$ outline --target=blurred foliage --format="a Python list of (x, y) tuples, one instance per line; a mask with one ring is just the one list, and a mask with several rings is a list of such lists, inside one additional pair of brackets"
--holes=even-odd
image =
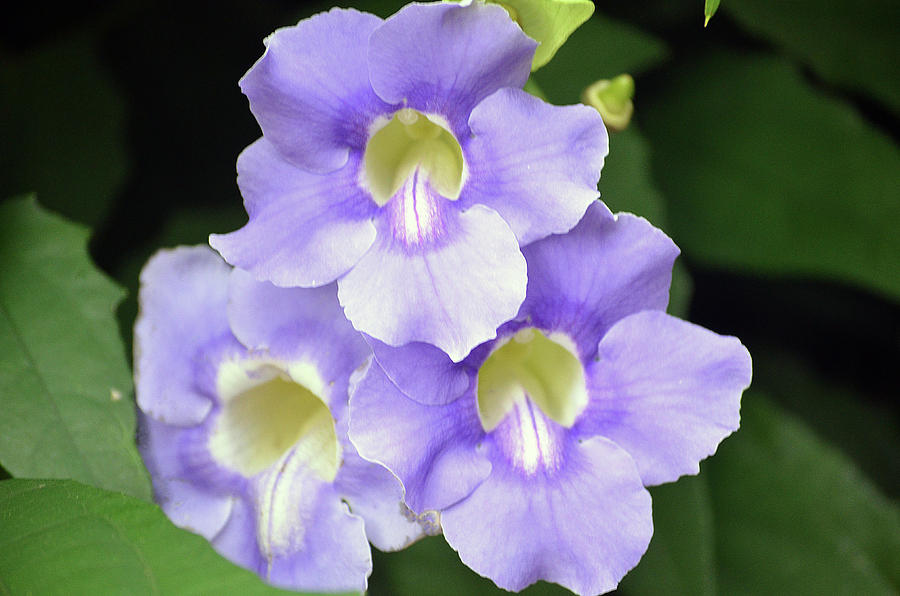
[(890, 108), (895, 115), (900, 115), (900, 56), (897, 49), (898, 28), (900, 28), (900, 4), (893, 0), (793, 0), (789, 2), (773, 2), (766, 0), (727, 0), (724, 10), (751, 33), (769, 41), (785, 51), (788, 55), (813, 68), (818, 75), (829, 82), (868, 96)]
[(897, 256), (900, 252), (900, 236), (896, 229), (900, 216), (900, 151), (889, 137), (868, 124), (847, 103), (819, 94), (802, 80), (795, 67), (782, 58), (717, 52), (668, 70), (660, 80), (657, 94), (645, 104), (645, 129), (652, 142), (654, 174), (669, 201), (670, 231), (686, 253), (709, 265), (770, 273), (812, 276), (851, 281), (900, 299), (900, 279)]
[(654, 522), (654, 533), (649, 549), (637, 567), (630, 572), (620, 585), (619, 591), (627, 595), (663, 593), (673, 596), (712, 596), (717, 594), (715, 547), (715, 522), (706, 478), (701, 475), (694, 477), (683, 477), (676, 482), (651, 488)]
[(716, 531), (717, 578), (722, 594), (739, 595), (786, 593), (801, 595), (840, 594), (895, 595), (900, 582), (900, 519), (897, 508), (874, 489), (847, 458), (814, 436), (806, 427), (758, 393), (750, 391), (744, 397), (741, 432), (724, 442), (718, 453), (701, 471), (709, 477)]
[(30, 197), (0, 204), (0, 346), (0, 399), (4, 408), (0, 421), (0, 462), (15, 477), (70, 478), (150, 499), (149, 481), (135, 446), (135, 417), (132, 396), (132, 383), (113, 315), (123, 291), (94, 269), (86, 250), (87, 230), (47, 213)]
[(598, 13), (573, 33), (565, 45), (558, 51), (554, 60), (532, 75), (552, 103), (567, 104), (579, 103), (582, 91), (592, 82), (601, 78), (610, 78), (625, 72), (635, 75), (660, 64), (668, 55), (668, 49), (661, 40), (630, 25), (610, 19)]
[(34, 192), (39, 194), (42, 204), (75, 220), (93, 226), (103, 221), (127, 173), (128, 156), (125, 148), (123, 123), (125, 107), (122, 97), (108, 73), (100, 63), (96, 37), (90, 32), (79, 32), (17, 55), (0, 52), (0, 140), (0, 176), (4, 196)]
[[(670, 311), (723, 333), (739, 335), (754, 356), (754, 383), (745, 398), (743, 426), (694, 477), (653, 488), (655, 536), (643, 560), (620, 585), (622, 594), (896, 593), (900, 591), (897, 507), (900, 473), (896, 362), (900, 362), (900, 248), (896, 229), (900, 223), (900, 35), (900, 8), (890, 0), (771, 3), (760, 0), (727, 0), (706, 29), (700, 27), (697, 1), (648, 0), (637, 3), (597, 3), (597, 11), (532, 79), (553, 103), (575, 103), (590, 82), (628, 72), (635, 78), (634, 119), (626, 131), (613, 134), (599, 189), (611, 209), (639, 213), (668, 232), (684, 252), (675, 270)], [(41, 203), (93, 228), (90, 255), (130, 293), (119, 312), (122, 334), (130, 345), (139, 268), (162, 245), (203, 243), (210, 232), (230, 231), (246, 221), (234, 179), (234, 158), (260, 134), (236, 81), (263, 51), (263, 37), (331, 4), (225, 2), (209, 6), (137, 0), (114, 5), (94, 2), (50, 13), (32, 5), (0, 25), (0, 187), (4, 196), (37, 190)], [(120, 293), (94, 272), (83, 251), (86, 232), (21, 201), (0, 205), (0, 318), (6, 342), (0, 435), (0, 477), (62, 476), (146, 495), (146, 479), (134, 477), (130, 386), (109, 314)], [(47, 483), (48, 491), (25, 491), (25, 480), (0, 482), (0, 577), (52, 592), (51, 582), (72, 568), (53, 569), (64, 546), (87, 549), (88, 539), (136, 581), (155, 577), (166, 588), (174, 572), (220, 594), (228, 577), (243, 591), (262, 589), (258, 581), (217, 558), (199, 539), (172, 528), (152, 505), (71, 483)], [(497, 594), (501, 591), (466, 568), (441, 538), (429, 538), (400, 553), (376, 553), (371, 594)], [(58, 453), (65, 436), (25, 437), (34, 422), (96, 434), (127, 462), (103, 464), (105, 472), (77, 470), (78, 453)], [(76, 385), (98, 403), (54, 422), (56, 397)], [(404, 3), (398, 0), (364, 0), (353, 5), (387, 17)], [(26, 367), (13, 325), (22, 339), (37, 324), (41, 341), (28, 343), (36, 363)], [(100, 397), (107, 408), (120, 403), (115, 424), (96, 424)], [(120, 577), (84, 569), (77, 581), (114, 582)], [(34, 457), (10, 461), (8, 445), (31, 445)], [(99, 374), (122, 389), (123, 401), (113, 403)], [(526, 594), (564, 594), (566, 590), (541, 582)], [(150, 574), (131, 558), (134, 552), (149, 553)], [(42, 577), (22, 575), (28, 561), (39, 561)], [(71, 365), (45, 373), (48, 360)], [(25, 531), (48, 532), (49, 543)], [(115, 583), (92, 583), (95, 592)]]

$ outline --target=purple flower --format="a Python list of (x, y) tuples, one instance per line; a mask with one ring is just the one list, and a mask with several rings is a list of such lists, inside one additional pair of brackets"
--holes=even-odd
[(679, 251), (669, 238), (642, 219), (625, 213), (612, 220), (601, 203), (595, 203), (571, 233), (549, 237), (523, 249), (528, 265), (528, 295), (516, 318), (499, 328), (497, 339), (480, 345), (458, 364), (432, 346), (418, 343), (396, 349), (371, 339), (376, 361), (351, 390), (351, 438), (363, 457), (384, 464), (404, 482), (406, 503), (416, 512), (439, 511), (445, 537), (467, 565), (505, 589), (518, 590), (540, 579), (555, 582), (583, 595), (611, 591), (646, 551), (652, 532), (650, 495), (644, 487), (672, 481), (682, 475), (699, 473), (699, 461), (714, 453), (720, 441), (739, 427), (740, 396), (752, 377), (749, 354), (736, 338), (723, 336), (665, 314), (672, 265)]
[(385, 468), (362, 460), (347, 439), (348, 384), (351, 373), (370, 357), (370, 350), (341, 314), (334, 285), (313, 289), (282, 289), (250, 279), (247, 273), (229, 268), (209, 247), (184, 247), (156, 254), (141, 273), (140, 315), (135, 328), (135, 363), (141, 451), (152, 478), (156, 499), (175, 524), (205, 536), (223, 556), (258, 573), (268, 582), (286, 588), (310, 590), (364, 590), (372, 566), (367, 537), (380, 549), (400, 549), (421, 535), (420, 526), (402, 503), (402, 486)]
[(498, 5), (410, 4), (387, 20), (352, 10), (333, 9), (268, 36), (265, 53), (240, 82), (264, 135), (238, 157), (238, 181), (250, 220), (244, 227), (227, 235), (212, 235), (209, 242), (228, 262), (278, 286), (315, 287), (337, 280), (339, 301), (353, 326), (393, 346), (416, 340), (436, 345), (458, 362), (478, 343), (494, 337), (497, 326), (514, 316), (526, 295), (526, 265), (519, 247), (574, 226), (597, 195), (596, 187), (607, 150), (606, 130), (597, 112), (584, 106), (553, 107), (520, 90), (529, 75), (535, 45)]

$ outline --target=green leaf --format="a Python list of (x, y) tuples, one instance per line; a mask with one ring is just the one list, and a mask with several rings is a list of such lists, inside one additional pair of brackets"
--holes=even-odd
[(618, 588), (625, 594), (645, 594), (664, 593), (670, 595), (701, 596), (716, 596), (715, 547), (714, 525), (709, 492), (705, 477), (701, 475), (680, 478), (677, 482), (650, 488), (652, 499), (654, 531), (649, 548), (635, 569), (629, 572)]
[(744, 396), (742, 428), (719, 448), (719, 453), (704, 466), (713, 499), (717, 541), (718, 580), (721, 593), (731, 595), (786, 594), (804, 595), (837, 594), (895, 595), (900, 587), (900, 520), (897, 509), (872, 487), (848, 459), (812, 434), (808, 429), (758, 394), (750, 392)]
[(0, 205), (0, 400), (4, 412), (0, 418), (0, 464), (14, 476), (69, 478), (149, 499), (149, 483), (135, 444), (135, 420), (131, 377), (113, 314), (124, 293), (93, 267), (86, 250), (87, 230), (46, 212), (32, 199), (11, 200)]
[(539, 42), (533, 59), (532, 70), (536, 70), (548, 63), (573, 32), (587, 20), (594, 13), (594, 3), (590, 0), (488, 0), (503, 6), (520, 26), (526, 35)]
[(0, 112), (5, 116), (0, 121), (0, 177), (5, 183), (4, 193), (12, 195), (36, 191), (44, 205), (68, 217), (93, 226), (103, 221), (116, 192), (124, 180), (127, 168), (124, 138), (124, 101), (100, 64), (96, 39), (88, 34), (80, 33), (21, 55), (0, 54)]
[(720, 4), (720, 0), (705, 0), (704, 13), (705, 18), (704, 21), (704, 27), (706, 27), (710, 20), (717, 10)]
[(741, 56), (721, 54), (704, 56), (677, 69), (671, 69), (641, 113), (643, 128), (651, 142), (655, 177), (668, 201), (669, 231), (687, 256), (708, 265), (762, 273), (809, 276), (851, 282), (900, 299), (900, 273), (896, 261), (900, 250), (900, 235), (895, 232), (900, 213), (897, 191), (900, 186), (900, 151), (887, 137), (868, 125), (846, 104), (814, 93), (786, 60), (763, 56)]
[(880, 400), (860, 392), (860, 388), (850, 386), (841, 381), (815, 374), (803, 361), (783, 348), (769, 347), (753, 351), (754, 387), (776, 396), (779, 403), (804, 420), (817, 434), (839, 448), (890, 495), (900, 494), (900, 416), (889, 399)]
[(894, 0), (793, 0), (789, 2), (772, 2), (768, 0), (729, 0), (725, 9), (731, 17), (752, 33), (777, 45), (793, 57), (812, 67), (819, 76), (832, 83), (867, 93), (893, 110), (895, 114), (900, 114), (900, 37), (897, 32), (900, 21), (900, 5)]
[(7, 480), (0, 483), (0, 592), (16, 594), (280, 594), (287, 593), (265, 585), (256, 575), (222, 559), (203, 538), (173, 526), (157, 506), (123, 495), (68, 481), (40, 480)]
[(595, 15), (576, 30), (551, 62), (532, 75), (551, 102), (559, 104), (579, 103), (582, 91), (597, 79), (613, 77), (625, 72), (635, 75), (663, 61), (669, 55), (665, 44), (656, 38), (627, 24)]

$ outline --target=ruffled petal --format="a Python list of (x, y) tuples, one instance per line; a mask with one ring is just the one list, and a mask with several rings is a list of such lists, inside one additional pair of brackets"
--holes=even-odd
[(267, 282), (257, 282), (246, 272), (235, 268), (231, 275), (229, 293), (228, 318), (235, 336), (249, 348), (267, 353), (285, 362), (300, 361), (314, 364), (324, 383), (332, 388), (336, 398), (330, 401), (347, 403), (347, 386), (351, 373), (364, 363), (371, 352), (363, 338), (350, 324), (344, 316), (337, 298), (336, 286), (332, 284), (318, 288), (278, 288)]
[(195, 384), (197, 351), (204, 345), (224, 335), (230, 335), (226, 314), (227, 286), (230, 269), (215, 253), (205, 246), (198, 246), (159, 251), (145, 266), (140, 275), (141, 287), (139, 298), (140, 312), (135, 325), (135, 371), (137, 404), (143, 412), (161, 422), (186, 426), (200, 423), (207, 415), (212, 405), (211, 397), (197, 391)]
[(240, 81), (241, 90), (249, 97), (251, 110), (259, 123), (265, 137), (276, 146), (279, 153), (292, 163), (307, 170), (322, 173), (336, 170), (347, 162), (349, 148), (362, 149), (368, 137), (368, 127), (377, 115), (387, 111), (391, 108), (375, 95), (370, 85), (367, 60), (363, 49), (370, 35), (382, 22), (379, 17), (353, 10), (336, 8), (302, 21), (295, 26), (279, 29), (267, 38), (265, 53)]
[(588, 210), (583, 220), (568, 234), (549, 237), (522, 249), (528, 263), (528, 291), (519, 315), (530, 317), (534, 326), (546, 329), (564, 331), (577, 342), (582, 361), (587, 362), (595, 356), (598, 343), (608, 329), (622, 317), (644, 310), (664, 310), (667, 304), (672, 265), (680, 251), (667, 236), (643, 219), (629, 214), (620, 214), (613, 220), (604, 205), (596, 201)]
[(443, 512), (441, 518), (445, 537), (466, 565), (506, 590), (517, 591), (539, 580), (558, 583), (579, 594), (597, 594), (613, 590), (626, 572), (636, 565), (646, 550), (652, 533), (651, 497), (643, 487), (634, 463), (626, 452), (612, 442), (602, 438), (595, 438), (579, 443), (571, 439), (564, 446), (563, 461), (559, 468), (529, 474), (509, 463), (498, 453), (494, 453), (492, 473), (468, 497)]
[(365, 590), (367, 577), (371, 570), (371, 556), (362, 519), (351, 514), (330, 482), (322, 480), (308, 464), (298, 448), (255, 480), (253, 494), (257, 517), (256, 535), (266, 568), (264, 576), (275, 585), (295, 589), (326, 591), (351, 590)]
[(369, 43), (368, 55), (372, 87), (383, 100), (392, 104), (405, 103), (409, 107), (428, 113), (438, 113), (446, 118), (458, 140), (467, 137), (467, 120), (470, 112), (481, 100), (502, 87), (522, 87), (529, 75), (536, 42), (527, 37), (500, 6), (474, 2), (467, 6), (449, 3), (410, 4), (388, 19), (372, 33)]
[[(281, 523), (287, 523), (292, 516), (296, 525), (285, 528), (285, 534), (279, 537), (288, 546), (282, 549), (278, 541), (275, 548), (268, 551), (261, 550), (257, 537), (261, 519), (259, 505), (254, 499), (237, 499), (229, 521), (220, 533), (213, 538), (212, 544), (220, 554), (239, 565), (253, 570), (271, 584), (285, 589), (320, 592), (365, 591), (368, 576), (371, 571), (371, 554), (360, 518), (350, 514), (330, 485), (316, 487), (306, 486), (301, 499), (292, 507), (270, 512), (269, 515), (281, 515)], [(279, 497), (286, 499), (302, 496), (286, 489)]]
[(427, 405), (440, 405), (452, 402), (473, 389), (478, 369), (467, 366), (465, 362), (455, 363), (441, 350), (429, 344), (418, 342), (414, 342), (394, 348), (367, 335), (366, 340), (372, 349), (379, 365), (394, 384), (406, 395), (417, 402)]
[(469, 125), (474, 136), (465, 151), (470, 173), (461, 201), (464, 205), (483, 204), (497, 210), (515, 233), (521, 246), (555, 233), (565, 233), (578, 223), (588, 207), (599, 196), (597, 185), (608, 148), (608, 138), (602, 119), (596, 110), (582, 105), (566, 106), (551, 105), (519, 89), (506, 88), (498, 91), (485, 99), (475, 107), (469, 119)]
[(477, 416), (474, 394), (445, 406), (425, 406), (409, 399), (392, 383), (376, 363), (372, 363), (366, 374), (355, 387), (350, 400), (350, 438), (363, 458), (384, 465), (400, 479), (404, 486), (406, 503), (416, 513), (442, 509), (467, 496), (490, 472), (491, 464), (476, 446), (484, 434)]
[(249, 222), (233, 233), (210, 235), (210, 244), (231, 264), (251, 272), (257, 279), (270, 281), (277, 285), (310, 287), (330, 283), (353, 266), (372, 244), (375, 238), (375, 228), (371, 221), (377, 207), (357, 183), (360, 156), (354, 155), (345, 167), (329, 174), (319, 175), (306, 172), (287, 163), (265, 137), (246, 148), (238, 158), (238, 180), (249, 216)]
[(476, 345), (495, 336), (497, 327), (515, 315), (525, 295), (526, 267), (514, 235), (499, 215), (487, 207), (477, 205), (462, 213), (450, 208), (440, 213), (441, 239), (412, 247), (402, 236), (402, 228), (397, 232), (390, 222), (382, 219), (376, 243), (351, 271), (338, 281), (338, 294), (346, 315), (357, 329), (395, 347), (415, 341), (431, 343), (446, 352), (453, 361), (460, 361)]
[(374, 546), (383, 551), (394, 551), (402, 549), (424, 536), (425, 532), (422, 525), (404, 503), (402, 486), (398, 478), (381, 465), (367, 461), (358, 456), (351, 444), (350, 449), (345, 449), (342, 466), (335, 480), (335, 490), (348, 504), (352, 513), (363, 518), (368, 539)]
[(230, 516), (233, 500), (231, 496), (199, 486), (186, 477), (180, 458), (180, 446), (186, 429), (160, 423), (147, 416), (139, 415), (139, 450), (152, 479), (155, 500), (174, 524), (210, 539), (220, 531)]
[(628, 316), (612, 327), (600, 343), (598, 359), (588, 370), (590, 401), (575, 430), (582, 435), (601, 435), (614, 441), (628, 451), (637, 464), (644, 484), (650, 486), (675, 480), (682, 475), (699, 473), (699, 461), (715, 452), (719, 442), (738, 428), (741, 394), (751, 381), (751, 356), (737, 338), (718, 335), (708, 330), (657, 311), (648, 311)]

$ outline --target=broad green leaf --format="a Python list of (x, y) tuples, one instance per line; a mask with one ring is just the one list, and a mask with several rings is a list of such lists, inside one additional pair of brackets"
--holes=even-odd
[(669, 72), (659, 83), (658, 92), (641, 109), (641, 122), (652, 147), (655, 177), (668, 201), (669, 231), (688, 257), (711, 266), (775, 274), (809, 276), (851, 282), (900, 299), (900, 236), (895, 229), (900, 216), (897, 190), (900, 186), (900, 150), (884, 135), (867, 124), (852, 108), (836, 100), (815, 93), (788, 62), (770, 56), (706, 55)]
[(720, 593), (734, 595), (782, 594), (809, 595), (834, 594), (865, 594), (870, 596), (896, 594), (900, 586), (900, 517), (895, 506), (882, 496), (846, 457), (816, 437), (805, 426), (756, 393), (747, 393), (743, 399), (742, 428), (719, 448), (719, 453), (703, 466), (711, 490), (717, 539), (716, 553)]
[(0, 111), (4, 116), (0, 122), (0, 177), (5, 183), (4, 194), (10, 195), (36, 191), (45, 206), (68, 217), (93, 226), (103, 221), (114, 196), (125, 177), (127, 166), (124, 137), (124, 101), (100, 63), (96, 39), (85, 33), (68, 37), (22, 55), (0, 54)]
[(775, 44), (797, 59), (812, 67), (819, 76), (831, 83), (859, 90), (870, 95), (893, 110), (895, 114), (900, 114), (900, 6), (895, 0), (795, 0), (789, 2), (773, 2), (769, 0), (727, 0), (725, 11), (750, 32)]
[(720, 0), (705, 0), (704, 13), (704, 27), (707, 26), (710, 20), (717, 10), (720, 4)]
[(264, 584), (254, 573), (237, 567), (220, 557), (202, 537), (174, 527), (158, 506), (123, 495), (70, 481), (13, 479), (0, 482), (0, 585), (5, 594), (175, 594), (183, 595), (216, 594), (287, 594)]
[(503, 6), (520, 26), (526, 35), (539, 42), (533, 59), (532, 70), (536, 70), (548, 63), (573, 32), (594, 13), (594, 3), (590, 0), (488, 0)]
[(754, 386), (778, 397), (779, 403), (803, 419), (816, 433), (848, 455), (862, 471), (875, 481), (890, 495), (900, 495), (900, 417), (888, 397), (882, 402), (843, 382), (817, 374), (796, 356), (776, 347), (754, 350)]
[(616, 76), (623, 73), (635, 75), (663, 61), (667, 57), (668, 49), (660, 40), (629, 25), (599, 15), (595, 15), (573, 33), (551, 62), (532, 75), (552, 103), (563, 104), (579, 103), (583, 90), (596, 80)]
[(13, 200), (0, 204), (0, 407), (0, 462), (13, 476), (69, 478), (149, 499), (149, 483), (135, 445), (135, 420), (131, 378), (113, 313), (124, 292), (94, 268), (86, 252), (87, 230), (42, 210), (32, 198)]
[(709, 492), (705, 477), (701, 475), (684, 477), (673, 483), (650, 488), (653, 509), (654, 531), (649, 548), (637, 566), (625, 576), (618, 589), (625, 594), (658, 594), (694, 596), (716, 596), (715, 547), (715, 531)]

